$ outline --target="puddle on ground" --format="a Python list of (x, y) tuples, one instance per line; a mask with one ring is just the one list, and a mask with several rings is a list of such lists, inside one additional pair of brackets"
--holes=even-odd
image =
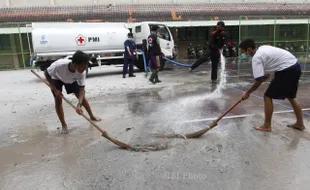
[(158, 132), (160, 133), (154, 133), (153, 136), (159, 138), (182, 138), (186, 139), (188, 138), (184, 135), (182, 134), (172, 133), (168, 133), (170, 134), (166, 133), (162, 132), (163, 133)]
[(172, 146), (168, 144), (170, 143), (151, 143), (147, 144), (140, 145), (136, 144), (138, 145), (133, 145), (131, 149), (129, 150), (136, 152), (144, 152), (159, 151), (168, 149), (172, 147)]

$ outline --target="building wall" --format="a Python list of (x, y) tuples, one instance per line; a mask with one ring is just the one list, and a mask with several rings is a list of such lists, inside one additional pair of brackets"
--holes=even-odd
[[(43, 6), (48, 5), (50, 4), (50, 0), (5, 0), (8, 1), (9, 5), (12, 7), (31, 6)], [(4, 0), (3, 0), (1, 1), (6, 1)]]
[[(114, 0), (110, 1), (102, 0), (1, 0), (0, 3), (0, 7), (19, 7), (32, 6), (53, 5), (81, 5), (102, 4), (121, 4), (142, 3), (150, 3), (150, 1), (148, 0)], [(256, 0), (156, 0), (155, 2), (153, 1), (152, 3), (162, 4), (163, 3), (249, 3), (266, 2), (289, 3), (310, 3), (310, 0)]]
[(6, 7), (7, 5), (5, 0), (1, 0), (3, 1), (0, 1), (0, 7)]

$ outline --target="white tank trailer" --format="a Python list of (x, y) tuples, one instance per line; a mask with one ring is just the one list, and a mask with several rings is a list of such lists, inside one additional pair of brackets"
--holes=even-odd
[[(33, 67), (39, 67), (43, 71), (54, 61), (60, 58), (71, 57), (75, 51), (80, 50), (90, 55), (90, 59), (89, 68), (102, 65), (123, 64), (124, 49), (124, 43), (127, 38), (127, 34), (131, 31), (134, 35), (135, 41), (139, 49), (140, 49), (146, 52), (146, 39), (150, 32), (150, 26), (155, 25), (159, 26), (158, 33), (162, 50), (166, 57), (171, 58), (176, 57), (175, 53), (174, 42), (170, 31), (168, 27), (161, 23), (148, 22), (136, 23), (130, 25), (126, 23), (79, 23), (62, 22), (58, 23), (32, 23), (32, 39), (34, 55), (31, 62)], [(139, 69), (144, 70), (144, 65), (142, 53), (139, 53), (139, 61), (135, 61), (136, 65)]]

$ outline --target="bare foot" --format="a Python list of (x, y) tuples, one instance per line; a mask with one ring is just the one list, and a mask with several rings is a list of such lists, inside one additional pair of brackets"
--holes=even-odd
[(306, 128), (305, 127), (302, 123), (302, 125), (295, 123), (296, 124), (287, 125), (287, 127), (302, 131)]
[(255, 130), (267, 132), (271, 132), (271, 127), (266, 125), (267, 124), (264, 124), (258, 127), (254, 127)]
[(98, 122), (102, 120), (102, 119), (98, 117), (93, 116), (89, 118), (93, 121), (97, 121)]
[(63, 126), (61, 132), (61, 134), (68, 134), (67, 126)]

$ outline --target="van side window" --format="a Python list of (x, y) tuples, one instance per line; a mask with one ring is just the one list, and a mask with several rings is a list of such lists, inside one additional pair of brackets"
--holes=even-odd
[(136, 26), (135, 28), (135, 32), (138, 33), (142, 32), (141, 31), (141, 26)]
[(165, 25), (156, 25), (160, 28), (157, 29), (157, 33), (158, 37), (168, 41), (171, 41), (171, 37), (168, 30)]

